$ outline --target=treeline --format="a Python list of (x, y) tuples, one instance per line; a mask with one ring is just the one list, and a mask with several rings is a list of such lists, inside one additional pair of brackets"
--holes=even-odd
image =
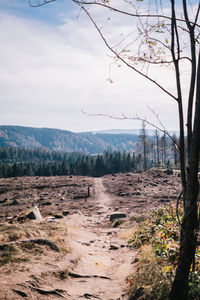
[(30, 149), (19, 147), (0, 147), (0, 161), (5, 163), (22, 162), (30, 162), (35, 163), (55, 161), (61, 162), (65, 160), (69, 162), (74, 161), (79, 159), (84, 155), (78, 152), (69, 152), (53, 151), (47, 150), (40, 148), (34, 149)]
[(95, 176), (102, 176), (106, 174), (131, 171), (140, 172), (142, 171), (143, 159), (141, 154), (131, 154), (126, 152), (114, 151), (108, 151), (100, 155), (88, 155), (80, 153), (67, 153), (48, 151), (39, 149), (35, 150), (30, 150), (22, 148), (8, 147), (10, 148), (0, 148), (0, 177), (9, 177), (32, 176), (51, 176), (72, 175)]
[(153, 136), (148, 136), (145, 122), (143, 122), (140, 134), (138, 137), (138, 141), (136, 149), (136, 153), (140, 153), (142, 155), (143, 165), (142, 169), (145, 171), (149, 169), (150, 167), (154, 166), (160, 168), (180, 168), (180, 158), (178, 149), (179, 145), (179, 140), (175, 134), (173, 134), (170, 139), (165, 133), (163, 135), (159, 135), (158, 131), (156, 129)]
[(174, 135), (172, 140), (165, 135), (159, 136), (156, 130), (154, 136), (148, 136), (146, 131), (145, 124), (143, 123), (136, 147), (136, 152), (132, 153), (121, 151), (114, 151), (110, 150), (98, 155), (93, 155), (85, 154), (82, 152), (70, 152), (52, 151), (41, 148), (35, 149), (30, 149), (18, 147), (0, 147), (0, 177), (40, 176), (82, 175), (85, 176), (96, 176), (96, 177), (114, 173), (134, 171), (135, 172), (140, 172), (145, 171), (152, 167), (163, 168), (179, 168), (179, 154), (177, 148), (178, 140), (176, 136)]

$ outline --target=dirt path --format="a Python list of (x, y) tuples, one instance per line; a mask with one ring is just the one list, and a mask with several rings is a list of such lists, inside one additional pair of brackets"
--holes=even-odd
[(77, 262), (73, 269), (73, 273), (81, 275), (83, 277), (73, 278), (77, 275), (72, 276), (66, 283), (65, 288), (71, 300), (86, 299), (117, 300), (127, 299), (125, 292), (125, 279), (132, 271), (133, 266), (131, 263), (134, 253), (126, 247), (126, 244), (128, 236), (128, 230), (117, 228), (112, 228), (108, 218), (113, 211), (114, 214), (114, 208), (110, 207), (111, 203), (109, 196), (105, 192), (101, 177), (95, 179), (95, 198), (92, 197), (88, 199), (87, 204), (88, 208), (90, 208), (87, 215), (84, 215), (79, 212), (68, 217), (67, 224), (69, 228), (70, 244), (74, 258)]
[[(0, 300), (19, 300), (23, 298), (34, 300), (51, 300), (63, 298), (69, 300), (99, 299), (104, 300), (127, 300), (126, 291), (126, 277), (131, 274), (135, 265), (130, 263), (134, 260), (134, 251), (126, 247), (127, 241), (132, 234), (131, 229), (118, 227), (113, 229), (110, 219), (110, 215), (119, 212), (120, 204), (115, 208), (116, 202), (106, 192), (102, 182), (102, 178), (91, 179), (79, 178), (67, 178), (67, 186), (65, 177), (52, 179), (51, 183), (39, 181), (35, 183), (36, 179), (24, 178), (28, 181), (26, 194), (31, 194), (30, 199), (39, 205), (43, 216), (43, 221), (30, 221), (19, 223), (0, 223), (1, 231), (0, 238), (2, 242), (20, 240), (37, 237), (47, 238), (55, 242), (62, 249), (59, 253), (44, 245), (29, 244), (16, 244), (13, 249), (1, 252), (1, 260), (8, 259), (7, 263), (1, 265), (0, 272)], [(91, 190), (91, 196), (86, 201), (83, 197), (79, 199), (66, 197), (86, 190), (89, 185)], [(20, 205), (6, 205), (3, 209), (10, 208), (10, 213), (14, 214), (14, 209), (19, 209)], [(17, 196), (17, 189), (8, 193), (6, 200)], [(24, 203), (25, 193), (23, 192), (18, 201), (28, 208)], [(51, 212), (62, 217), (52, 219)], [(124, 203), (124, 212), (129, 213), (128, 206)], [(12, 179), (16, 185), (20, 187), (20, 181), (16, 183), (17, 179)], [(43, 188), (33, 190), (34, 184)], [(68, 215), (61, 215), (63, 211), (68, 211)], [(69, 186), (71, 191), (64, 194)], [(38, 202), (34, 200), (37, 195)], [(46, 206), (41, 205), (42, 200)], [(8, 187), (12, 186), (9, 181)], [(54, 185), (58, 186), (56, 190)], [(43, 190), (44, 186), (48, 187)], [(50, 202), (50, 206), (46, 205)]]

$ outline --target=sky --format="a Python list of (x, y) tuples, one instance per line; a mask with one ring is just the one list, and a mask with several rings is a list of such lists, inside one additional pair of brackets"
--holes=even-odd
[[(141, 128), (141, 121), (129, 120), (117, 120), (101, 116), (93, 116), (97, 114), (104, 114), (118, 117), (124, 114), (130, 118), (138, 115), (147, 119), (151, 122), (156, 122), (155, 117), (149, 108), (154, 109), (168, 130), (178, 130), (177, 103), (153, 85), (136, 74), (125, 66), (113, 63), (112, 55), (106, 47), (92, 24), (85, 14), (79, 10), (71, 0), (58, 0), (50, 4), (35, 8), (30, 7), (27, 0), (0, 0), (0, 42), (1, 46), (0, 55), (0, 125), (18, 125), (23, 126), (57, 128), (75, 132), (111, 129)], [(122, 32), (134, 25), (130, 19), (125, 23), (117, 21), (109, 27), (108, 34)], [(174, 82), (168, 72), (161, 73), (159, 68), (154, 68), (155, 77), (160, 79), (173, 91)], [(100, 11), (98, 18), (103, 22), (107, 23), (108, 16)]]

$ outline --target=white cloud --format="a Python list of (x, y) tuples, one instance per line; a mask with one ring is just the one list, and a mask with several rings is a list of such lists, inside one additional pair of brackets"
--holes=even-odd
[[(113, 64), (111, 75), (114, 83), (110, 84), (107, 80), (109, 76), (109, 64), (113, 61), (107, 56), (108, 52), (102, 41), (90, 23), (83, 16), (78, 19), (66, 19), (62, 25), (50, 25), (31, 19), (18, 17), (3, 13), (0, 17), (0, 42), (1, 46), (0, 65), (0, 87), (1, 91), (0, 104), (2, 108), (0, 114), (1, 124), (11, 124), (40, 127), (52, 127), (75, 131), (115, 128), (131, 128), (140, 127), (140, 123), (129, 121), (122, 122), (105, 118), (94, 118), (82, 114), (81, 109), (91, 113), (101, 113), (118, 115), (122, 112), (132, 117), (137, 113), (142, 113), (151, 119), (147, 106), (154, 106), (169, 129), (177, 126), (176, 105), (151, 84), (140, 77), (126, 67), (118, 68)], [(170, 86), (173, 82), (161, 74), (158, 70), (157, 76)]]

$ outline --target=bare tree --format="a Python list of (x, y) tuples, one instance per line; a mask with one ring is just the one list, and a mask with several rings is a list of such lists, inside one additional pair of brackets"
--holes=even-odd
[(141, 142), (143, 151), (143, 170), (146, 171), (147, 169), (147, 150), (148, 144), (147, 133), (145, 121), (144, 122), (143, 120), (142, 125), (140, 132), (139, 138)]
[[(117, 1), (107, 0), (98, 0), (94, 1), (86, 0), (71, 0), (75, 3), (86, 13), (105, 44), (113, 55), (116, 63), (123, 63), (134, 71), (142, 78), (149, 81), (175, 102), (177, 104), (180, 135), (177, 147), (179, 151), (183, 200), (184, 208), (184, 216), (181, 227), (180, 250), (180, 256), (177, 270), (170, 295), (171, 299), (180, 299), (184, 300), (188, 299), (188, 280), (191, 264), (194, 259), (197, 241), (198, 215), (197, 205), (199, 189), (198, 172), (200, 145), (200, 57), (198, 48), (199, 44), (200, 28), (199, 21), (200, 3), (192, 5), (190, 1), (183, 0), (181, 1), (170, 0), (165, 7), (166, 1), (147, 1), (121, 0)], [(125, 17), (132, 21), (132, 25), (137, 35), (132, 36), (130, 32), (122, 36), (120, 31), (120, 40), (113, 45), (113, 41), (109, 41), (110, 31), (108, 37), (106, 34), (105, 20), (96, 16), (97, 9), (92, 10), (92, 7), (101, 8), (101, 16), (105, 15), (102, 11), (104, 9), (111, 14), (107, 20), (112, 20), (116, 14), (117, 17), (123, 16), (122, 22), (125, 22)], [(156, 65), (165, 66), (172, 69), (174, 76), (174, 86), (176, 93), (170, 90), (166, 85), (155, 78), (153, 70)], [(182, 67), (186, 67), (186, 63), (191, 76), (188, 82), (188, 95), (185, 97), (187, 104), (186, 112), (187, 140), (185, 144), (184, 111), (183, 103), (184, 99), (183, 90)], [(37, 5), (42, 5), (42, 0)], [(115, 34), (118, 28), (115, 27)], [(123, 115), (122, 118), (127, 119)]]
[[(174, 167), (177, 168), (178, 168), (179, 164), (179, 155), (176, 144), (178, 143), (177, 138), (175, 133), (173, 136), (173, 140), (171, 142), (171, 148), (173, 153), (174, 161)], [(176, 142), (176, 143), (174, 142), (175, 140)]]
[(167, 144), (166, 136), (165, 133), (162, 137), (161, 135), (161, 144), (162, 158), (162, 164), (165, 165), (166, 165), (166, 158)]
[(159, 140), (159, 136), (158, 131), (156, 128), (155, 133), (156, 145), (157, 159), (157, 164), (159, 167), (160, 163), (160, 153)]

